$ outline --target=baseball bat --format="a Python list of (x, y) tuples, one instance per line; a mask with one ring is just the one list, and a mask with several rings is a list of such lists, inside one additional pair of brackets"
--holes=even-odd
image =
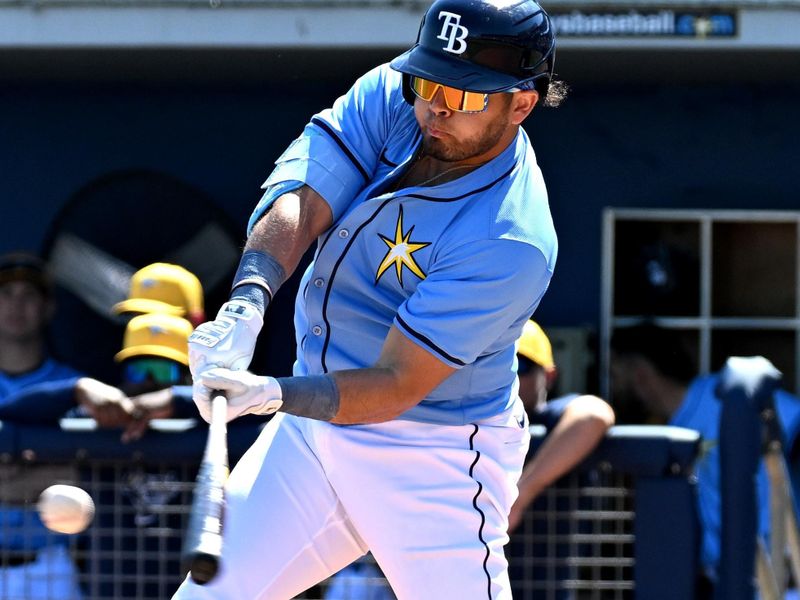
[(227, 425), (226, 419), (227, 401), (223, 392), (213, 392), (211, 418), (204, 453), (195, 483), (189, 523), (183, 547), (182, 562), (194, 582), (201, 585), (207, 584), (215, 577), (219, 569), (221, 560), (224, 504), (224, 486), (228, 476)]

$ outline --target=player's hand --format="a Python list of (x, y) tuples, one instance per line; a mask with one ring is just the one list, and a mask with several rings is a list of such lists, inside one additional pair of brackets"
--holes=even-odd
[(510, 535), (520, 525), (523, 519), (525, 506), (522, 506), (520, 502), (516, 501), (512, 507), (509, 514), (508, 525), (508, 529), (507, 531)]
[(247, 302), (237, 299), (225, 303), (220, 309), (215, 320), (200, 324), (189, 337), (189, 367), (194, 377), (212, 367), (222, 367), (238, 370), (246, 369), (251, 362), (257, 337), (263, 325), (263, 318), (255, 306)]
[(152, 419), (164, 419), (173, 417), (174, 408), (172, 388), (168, 387), (163, 389), (138, 395), (131, 398), (134, 407), (133, 418), (127, 425), (122, 435), (121, 442), (126, 443), (140, 439), (148, 429), (149, 424)]
[(193, 398), (204, 421), (210, 422), (211, 416), (211, 398), (214, 391), (224, 391), (227, 396), (227, 422), (239, 416), (247, 414), (269, 415), (279, 410), (283, 403), (282, 398), (282, 391), (276, 379), (268, 376), (259, 376), (247, 371), (235, 371), (223, 368), (213, 368), (201, 373), (195, 380), (193, 392)]
[(134, 405), (124, 392), (119, 389), (89, 377), (82, 377), (76, 383), (74, 390), (76, 402), (84, 409), (88, 415), (94, 419), (100, 428), (110, 428), (126, 426), (133, 419)]

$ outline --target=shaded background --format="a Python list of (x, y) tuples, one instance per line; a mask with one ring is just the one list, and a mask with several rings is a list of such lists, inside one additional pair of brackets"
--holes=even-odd
[[(111, 192), (93, 200), (94, 211), (82, 210), (82, 229), (136, 267), (144, 266), (211, 217), (222, 223), (236, 245), (244, 243), (246, 222), (275, 159), (315, 112), (328, 106), (362, 72), (403, 50), (389, 48), (380, 50), (210, 51), (0, 51), (0, 251), (23, 248), (44, 252), (92, 185), (133, 172), (174, 181), (181, 199), (171, 206), (164, 196), (145, 194), (140, 201), (140, 219), (129, 218), (132, 200), (120, 200)], [(601, 216), (603, 207), (760, 208), (797, 209), (800, 121), (795, 117), (800, 95), (800, 62), (793, 53), (727, 51), (686, 53), (679, 51), (622, 52), (573, 49), (559, 52), (556, 69), (573, 88), (567, 102), (557, 110), (537, 109), (526, 124), (548, 185), (551, 207), (560, 242), (558, 268), (536, 317), (548, 327), (582, 327), (596, 332), (600, 317), (601, 253)], [(57, 354), (93, 374), (109, 374), (114, 365), (97, 366), (98, 359), (120, 343), (122, 330), (82, 323), (66, 296), (60, 318), (67, 322), (57, 333)], [(259, 351), (263, 367), (277, 375), (289, 372), (293, 350), (290, 292), (297, 278), (281, 293), (266, 325), (271, 337)], [(208, 289), (208, 313), (213, 315), (226, 292)], [(99, 332), (98, 348), (90, 349), (95, 329)]]

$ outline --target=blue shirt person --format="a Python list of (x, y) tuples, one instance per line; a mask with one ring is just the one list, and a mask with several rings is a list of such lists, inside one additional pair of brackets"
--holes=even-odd
[[(78, 378), (79, 372), (47, 355), (44, 330), (53, 314), (52, 285), (42, 260), (33, 254), (16, 252), (0, 256), (0, 411), (25, 390), (67, 382), (72, 385)], [(3, 490), (0, 514), (0, 545), (7, 562), (0, 575), (0, 595), (37, 599), (55, 596), (67, 599), (79, 598), (81, 594), (77, 582), (77, 572), (67, 552), (65, 538), (51, 534), (41, 522), (36, 511), (25, 507), (25, 503), (53, 482), (54, 471), (45, 467), (18, 468), (14, 465), (4, 465), (5, 477), (14, 484)], [(28, 405), (27, 412), (36, 412), (36, 405)]]
[(45, 339), (45, 330), (54, 310), (52, 295), (52, 284), (47, 274), (44, 262), (35, 255), (21, 252), (15, 252), (0, 256), (0, 406), (8, 396), (21, 389), (45, 382), (74, 378), (80, 376), (76, 370), (48, 356)]
[[(697, 481), (697, 507), (701, 530), (701, 547), (697, 550), (701, 571), (700, 590), (713, 585), (717, 577), (720, 557), (721, 517), (719, 431), (721, 400), (717, 392), (719, 373), (699, 376), (678, 332), (647, 324), (617, 330), (612, 339), (611, 383), (614, 402), (630, 406), (637, 404), (644, 407), (651, 421), (693, 429), (702, 435), (702, 449), (695, 466)], [(783, 434), (787, 457), (798, 440), (800, 429), (800, 399), (782, 390), (777, 390), (774, 399)], [(769, 484), (762, 460), (756, 479), (757, 499), (759, 507), (758, 527), (760, 535), (768, 539), (770, 527), (769, 516)]]

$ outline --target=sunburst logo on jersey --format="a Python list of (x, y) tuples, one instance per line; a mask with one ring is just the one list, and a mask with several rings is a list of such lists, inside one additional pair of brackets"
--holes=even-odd
[(382, 260), (377, 270), (375, 284), (387, 270), (394, 266), (397, 274), (398, 282), (403, 286), (403, 267), (405, 267), (418, 277), (423, 280), (426, 276), (413, 257), (413, 253), (431, 244), (426, 242), (411, 242), (411, 236), (415, 226), (411, 226), (404, 234), (403, 225), (403, 209), (401, 205), (399, 212), (395, 233), (393, 240), (381, 234), (377, 234), (388, 247), (388, 251)]

